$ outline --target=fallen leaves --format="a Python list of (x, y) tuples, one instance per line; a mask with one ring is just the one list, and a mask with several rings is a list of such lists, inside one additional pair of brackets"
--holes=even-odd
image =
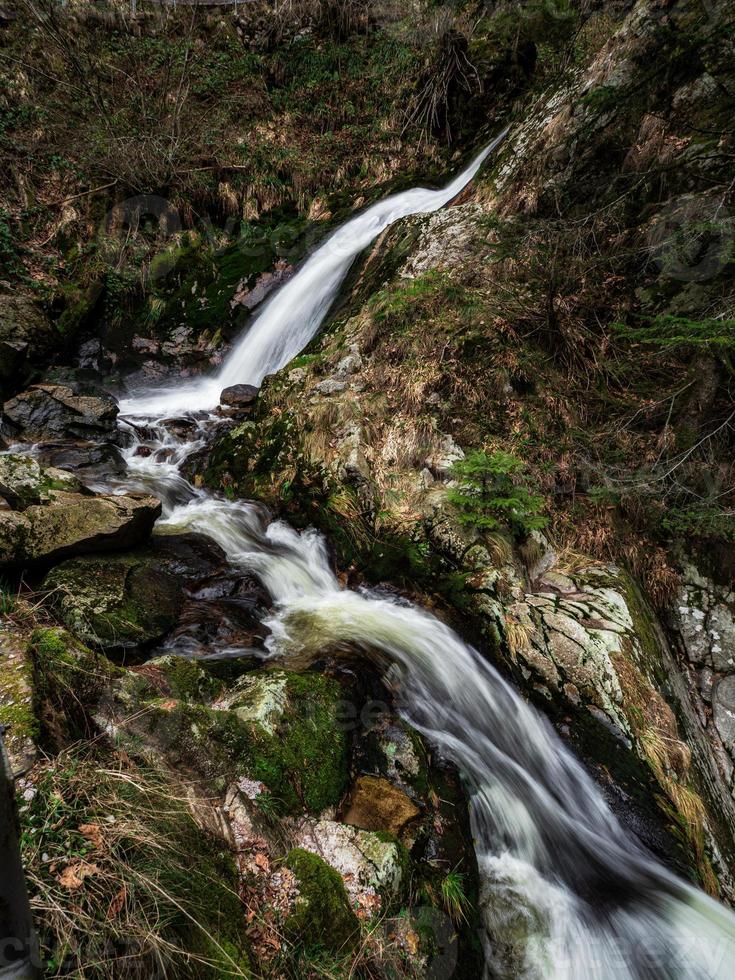
[(100, 825), (95, 823), (87, 823), (79, 826), (78, 831), (97, 849), (103, 849), (103, 840), (102, 829)]
[(58, 880), (61, 885), (68, 890), (78, 890), (83, 884), (84, 879), (90, 876), (100, 874), (101, 870), (98, 865), (82, 860), (80, 860), (66, 866), (59, 876)]

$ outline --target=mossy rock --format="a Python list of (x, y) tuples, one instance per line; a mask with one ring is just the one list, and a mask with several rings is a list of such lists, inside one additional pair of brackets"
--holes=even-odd
[(21, 637), (10, 631), (2, 630), (0, 634), (0, 646), (2, 653), (0, 660), (0, 726), (6, 726), (4, 738), (13, 773), (24, 772), (35, 759), (35, 747), (39, 734), (39, 723), (34, 707), (34, 687), (32, 663)]
[(72, 633), (85, 643), (106, 650), (123, 650), (152, 643), (162, 638), (176, 623), (184, 598), (180, 580), (153, 556), (147, 553), (127, 553), (103, 557), (87, 556), (69, 560), (51, 571), (44, 581), (44, 588), (53, 591), (52, 601), (62, 620)]
[[(186, 667), (181, 673), (173, 658), (165, 658), (163, 673), (173, 695), (175, 685), (181, 697), (173, 701), (164, 690), (153, 690), (147, 668), (129, 673), (117, 687), (116, 695), (126, 709), (131, 708), (140, 716), (121, 730), (121, 739), (133, 734), (133, 742), (165, 757), (170, 764), (194, 769), (220, 790), (243, 774), (264, 784), (280, 810), (289, 813), (307, 812), (318, 813), (340, 802), (348, 781), (349, 756), (347, 739), (339, 724), (340, 688), (334, 680), (317, 674), (298, 674), (281, 671), (260, 671), (243, 677), (211, 706), (196, 703), (191, 694), (195, 689), (203, 694), (209, 682)], [(133, 672), (137, 679), (132, 686), (130, 678)]]
[(108, 697), (114, 681), (123, 676), (123, 671), (110, 662), (103, 654), (94, 651), (77, 641), (70, 633), (59, 627), (36, 629), (31, 636), (28, 646), (32, 664), (37, 712), (40, 718), (42, 731), (47, 742), (63, 742), (80, 737), (88, 737), (94, 726), (90, 717)]
[(318, 856), (297, 847), (288, 854), (285, 864), (295, 875), (299, 891), (294, 907), (284, 923), (283, 930), (286, 937), (307, 947), (325, 947), (333, 951), (349, 949), (355, 946), (359, 935), (359, 923), (350, 905), (341, 876)]
[(340, 721), (341, 688), (337, 682), (323, 675), (312, 673), (303, 674), (281, 671), (267, 671), (243, 676), (235, 685), (234, 694), (228, 697), (230, 709), (253, 731), (258, 748), (251, 761), (256, 770), (251, 775), (262, 780), (284, 803), (288, 809), (299, 808), (299, 802), (310, 812), (318, 813), (339, 802), (347, 786), (348, 774), (348, 743)]

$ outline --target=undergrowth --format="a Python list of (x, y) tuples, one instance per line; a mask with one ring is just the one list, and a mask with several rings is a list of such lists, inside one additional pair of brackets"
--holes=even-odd
[(109, 756), (91, 746), (74, 745), (33, 770), (20, 799), (23, 856), (34, 914), (40, 931), (46, 976), (86, 978), (149, 978), (153, 976), (210, 977), (250, 977), (250, 967), (243, 933), (244, 913), (238, 896), (235, 870), (223, 844), (208, 835), (194, 822), (183, 788), (161, 772), (133, 765), (125, 755)]

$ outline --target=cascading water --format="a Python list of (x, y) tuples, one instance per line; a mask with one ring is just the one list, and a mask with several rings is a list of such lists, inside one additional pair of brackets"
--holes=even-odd
[(200, 379), (165, 390), (143, 393), (121, 401), (121, 412), (155, 416), (170, 415), (182, 412), (204, 411), (217, 407), (222, 389), (231, 385), (245, 383), (260, 386), (264, 378), (282, 368), (305, 347), (317, 332), (335, 298), (353, 261), (389, 225), (406, 216), (436, 211), (453, 199), (473, 178), (487, 157), (503, 139), (507, 131), (503, 131), (493, 142), (474, 158), (468, 167), (442, 190), (413, 188), (378, 202), (337, 229), (304, 264), (295, 277), (282, 287), (268, 303), (227, 357), (218, 376)]
[[(332, 237), (346, 247), (343, 255), (319, 250), (271, 303), (231, 355), (219, 379), (175, 395), (144, 395), (122, 405), (129, 417), (149, 427), (131, 429), (128, 482), (158, 492), (164, 502), (164, 526), (207, 534), (225, 550), (232, 565), (259, 576), (274, 600), (269, 645), (272, 654), (308, 656), (333, 643), (347, 643), (390, 664), (386, 675), (399, 694), (405, 718), (462, 771), (470, 796), (471, 817), (483, 887), (487, 975), (550, 980), (716, 980), (735, 977), (735, 917), (728, 910), (670, 873), (630, 838), (608, 808), (600, 792), (545, 719), (525, 703), (491, 666), (444, 624), (419, 608), (365, 591), (342, 590), (329, 564), (323, 539), (313, 531), (300, 534), (281, 522), (270, 522), (259, 504), (218, 499), (192, 487), (180, 474), (181, 462), (200, 444), (198, 431), (188, 443), (164, 417), (173, 409), (211, 407), (222, 383), (258, 380), (290, 359), (317, 329), (354, 255), (390, 221), (413, 210), (432, 210), (455, 195), (478, 168), (492, 146), (443, 192), (408, 192), (360, 215)], [(497, 937), (511, 933), (516, 947), (509, 965)], [(154, 450), (148, 457), (135, 454), (141, 438)]]

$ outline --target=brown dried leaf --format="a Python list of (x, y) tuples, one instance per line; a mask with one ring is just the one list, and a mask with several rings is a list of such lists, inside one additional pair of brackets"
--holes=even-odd
[(121, 887), (110, 903), (107, 912), (106, 917), (108, 921), (117, 917), (125, 904), (127, 894), (125, 885), (122, 885)]
[(103, 846), (103, 840), (102, 829), (99, 824), (93, 823), (80, 825), (78, 829), (83, 836), (92, 843), (95, 848), (101, 849)]
[(66, 866), (59, 877), (59, 883), (65, 888), (69, 890), (76, 890), (82, 886), (84, 878), (100, 873), (100, 868), (95, 864), (84, 861), (80, 861)]

